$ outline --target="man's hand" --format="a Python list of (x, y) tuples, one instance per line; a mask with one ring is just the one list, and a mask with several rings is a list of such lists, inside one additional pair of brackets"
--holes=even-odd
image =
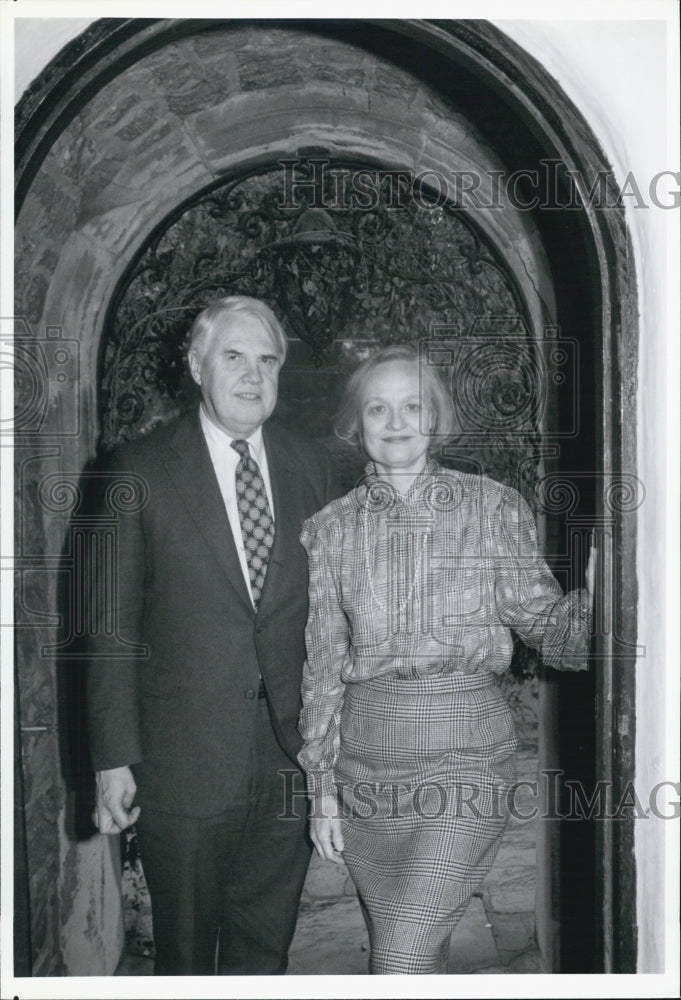
[(136, 821), (140, 813), (140, 807), (131, 808), (136, 792), (136, 785), (130, 767), (125, 766), (96, 772), (96, 805), (93, 814), (93, 821), (102, 834), (118, 834)]
[(338, 808), (335, 796), (323, 796), (313, 802), (313, 808), (310, 820), (310, 832), (311, 838), (319, 855), (324, 859), (340, 865), (344, 864), (342, 853), (344, 849), (344, 842), (341, 827), (341, 821), (338, 815)]

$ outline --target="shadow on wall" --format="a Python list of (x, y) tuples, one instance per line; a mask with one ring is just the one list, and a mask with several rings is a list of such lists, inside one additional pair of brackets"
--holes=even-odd
[(87, 653), (85, 643), (87, 637), (88, 607), (87, 553), (92, 552), (91, 537), (95, 530), (97, 497), (92, 487), (93, 477), (101, 467), (96, 461), (88, 466), (74, 486), (75, 507), (72, 511), (61, 556), (57, 592), (60, 627), (55, 650), (60, 761), (67, 797), (65, 832), (69, 841), (86, 841), (97, 833), (92, 817), (95, 800), (95, 781), (88, 743), (86, 694), (87, 680)]

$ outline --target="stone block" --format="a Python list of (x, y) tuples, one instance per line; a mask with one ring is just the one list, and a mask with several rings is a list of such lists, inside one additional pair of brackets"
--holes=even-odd
[(238, 95), (220, 104), (187, 118), (187, 125), (204, 160), (215, 169), (224, 169), (232, 157), (243, 156), (244, 151), (263, 144), (270, 148), (283, 136), (291, 135), (299, 125), (307, 125), (315, 118), (336, 128), (342, 126), (343, 120), (365, 115), (368, 109), (368, 95), (364, 89), (346, 88), (344, 92), (332, 84), (300, 84), (295, 87), (290, 79), (286, 84), (268, 91), (261, 90)]
[(459, 923), (452, 932), (449, 951), (448, 972), (452, 974), (466, 974), (497, 965), (499, 958), (491, 927), (488, 922), (482, 899), (478, 897), (473, 897)]
[(260, 90), (283, 84), (301, 83), (305, 78), (302, 67), (292, 62), (288, 46), (284, 45), (278, 52), (271, 51), (266, 62), (261, 58), (253, 58), (251, 53), (239, 53), (238, 66), (240, 85), (244, 92)]
[(413, 105), (417, 96), (422, 90), (422, 81), (405, 72), (401, 72), (393, 67), (387, 67), (378, 63), (375, 68), (375, 72), (372, 83), (372, 88), (378, 93), (391, 100), (399, 99), (405, 107)]
[(288, 975), (368, 975), (369, 946), (368, 935), (361, 912), (358, 900), (346, 897), (300, 908), (296, 931), (289, 952)]
[(26, 732), (22, 733), (22, 747), (24, 775), (25, 823), (29, 864), (29, 885), (31, 922), (32, 974), (38, 976), (62, 975), (64, 971), (62, 957), (55, 945), (59, 938), (60, 903), (59, 896), (59, 855), (58, 822), (64, 799), (64, 788), (59, 769), (57, 735), (54, 731)]
[(115, 976), (138, 976), (153, 975), (154, 971), (154, 959), (143, 956), (131, 954), (125, 951), (114, 974)]
[(48, 160), (36, 176), (30, 194), (38, 203), (39, 222), (41, 235), (46, 239), (61, 240), (64, 235), (72, 230), (76, 222), (79, 208), (79, 194), (55, 164), (51, 164)]
[(496, 946), (502, 963), (506, 964), (535, 945), (534, 930), (534, 913), (523, 912), (519, 913), (506, 912), (502, 913), (491, 911), (489, 905), (485, 908), (490, 915)]
[(346, 868), (322, 860), (315, 854), (310, 864), (303, 891), (303, 901), (327, 900), (335, 898), (339, 899), (345, 896), (355, 894), (354, 886)]
[[(228, 45), (235, 61), (241, 89), (250, 92), (292, 83), (314, 80), (353, 86), (361, 85), (366, 75), (365, 64), (371, 60), (362, 49), (336, 38), (332, 40), (307, 33), (303, 46), (298, 32), (282, 29), (269, 29), (265, 32), (252, 28), (241, 30), (233, 30), (218, 39), (217, 44), (224, 50)], [(210, 43), (204, 42), (202, 59), (210, 59)]]
[(95, 835), (86, 841), (77, 843), (62, 836), (62, 874), (60, 917), (61, 925), (61, 949), (67, 976), (110, 975), (114, 973), (120, 958), (124, 941), (120, 890), (121, 876), (118, 838)]
[(535, 821), (520, 822), (511, 820), (506, 830), (494, 866), (500, 866), (506, 864), (506, 858), (511, 858), (511, 863), (528, 864), (533, 864), (535, 857), (536, 835)]
[(529, 866), (512, 865), (496, 872), (494, 882), (486, 888), (492, 909), (495, 913), (528, 913), (533, 915), (535, 899), (535, 868), (533, 864)]
[(542, 961), (541, 954), (537, 948), (531, 948), (510, 961), (509, 967), (512, 972), (518, 974), (544, 974), (546, 971)]
[(103, 241), (113, 253), (123, 253), (122, 237), (114, 231), (110, 234), (103, 226), (102, 216), (112, 216), (116, 209), (123, 208), (129, 232), (131, 212), (136, 218), (141, 212), (140, 221), (146, 217), (145, 206), (146, 201), (157, 211), (160, 201), (174, 204), (184, 196), (185, 190), (195, 190), (213, 179), (197, 155), (194, 145), (181, 128), (178, 119), (173, 116), (157, 124), (153, 135), (137, 141), (129, 157), (124, 160), (112, 181), (82, 202), (78, 222), (81, 231), (99, 241)]

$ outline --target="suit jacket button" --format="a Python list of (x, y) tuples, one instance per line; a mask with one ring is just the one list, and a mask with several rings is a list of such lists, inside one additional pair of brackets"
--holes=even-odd
[(249, 700), (251, 700), (255, 698), (256, 697), (256, 693), (254, 689), (250, 688), (244, 692), (244, 697)]
[(255, 629), (256, 634), (260, 634), (265, 631), (266, 626), (262, 625), (258, 625)]

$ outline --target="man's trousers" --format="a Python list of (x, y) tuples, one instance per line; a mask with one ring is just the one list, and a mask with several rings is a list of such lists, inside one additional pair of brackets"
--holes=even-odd
[[(155, 975), (233, 975), (282, 974), (286, 971), (288, 950), (295, 928), (298, 906), (312, 848), (306, 834), (306, 806), (300, 794), (293, 803), (285, 801), (294, 766), (278, 745), (273, 732), (265, 698), (260, 697), (249, 763), (232, 805), (219, 815), (199, 819), (154, 811), (143, 806), (137, 825), (141, 858), (151, 898), (156, 956)], [(278, 771), (289, 771), (288, 781)], [(303, 787), (297, 775), (296, 789)]]

